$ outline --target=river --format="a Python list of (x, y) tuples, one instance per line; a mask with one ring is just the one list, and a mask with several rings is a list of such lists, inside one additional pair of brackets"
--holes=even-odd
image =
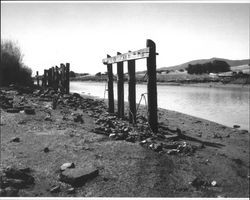
[[(240, 125), (241, 129), (245, 129), (250, 130), (249, 123), (249, 91), (245, 88), (219, 88), (207, 87), (185, 86), (181, 86), (157, 85), (158, 101), (158, 107), (179, 112), (198, 117), (222, 124), (231, 128), (234, 125)], [(107, 99), (107, 92), (104, 91), (107, 86), (105, 82), (70, 82), (70, 91), (94, 96)], [(136, 84), (136, 99), (138, 104), (142, 93), (147, 93), (147, 85), (141, 84)], [(125, 101), (128, 101), (128, 85), (124, 84), (124, 91)], [(114, 98), (117, 99), (117, 92), (116, 83), (114, 83)], [(144, 100), (140, 103), (145, 104)]]

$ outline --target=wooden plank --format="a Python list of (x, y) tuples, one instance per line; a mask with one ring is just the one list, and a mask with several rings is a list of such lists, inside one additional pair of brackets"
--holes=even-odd
[(106, 58), (102, 60), (103, 64), (111, 64), (125, 61), (132, 60), (140, 59), (149, 57), (149, 48), (143, 48), (145, 49), (141, 49), (137, 51), (125, 53), (126, 54), (120, 54), (116, 56), (112, 57)]
[(150, 49), (150, 55), (147, 59), (147, 67), (148, 81), (147, 85), (148, 95), (148, 117), (149, 125), (152, 131), (155, 133), (158, 131), (158, 125), (157, 106), (157, 94), (156, 75), (156, 48), (155, 43), (151, 40), (147, 40), (147, 47), (151, 48)]
[[(118, 99), (117, 97), (118, 101), (118, 117), (123, 118), (124, 118), (124, 86), (123, 69), (123, 62), (118, 62), (117, 65), (117, 91)], [(119, 51), (117, 54), (120, 55)]]
[(129, 60), (128, 63), (128, 83), (129, 89), (128, 87), (129, 93), (128, 92), (129, 109), (129, 122), (135, 124), (136, 122), (136, 88), (135, 67), (135, 60)]
[[(113, 75), (112, 64), (108, 64), (107, 66), (108, 80), (108, 102), (109, 108), (108, 108), (110, 113), (114, 113), (114, 100), (113, 85)], [(107, 59), (108, 58), (111, 56), (107, 55)]]

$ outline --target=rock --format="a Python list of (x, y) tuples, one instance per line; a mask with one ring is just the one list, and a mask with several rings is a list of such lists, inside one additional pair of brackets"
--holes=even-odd
[(154, 149), (153, 147), (154, 151), (158, 152), (162, 151), (162, 144), (158, 143), (156, 144), (154, 144)]
[(79, 114), (75, 116), (73, 120), (75, 121), (73, 122), (77, 122), (84, 123), (84, 120), (82, 119), (82, 115)]
[(117, 134), (112, 133), (110, 135), (109, 133), (109, 138), (114, 139), (115, 139), (116, 135)]
[(26, 114), (33, 115), (35, 114), (35, 110), (32, 108), (25, 108), (24, 111)]
[(240, 126), (238, 125), (233, 125), (233, 128), (240, 128)]
[(167, 153), (167, 154), (172, 155), (176, 154), (180, 151), (177, 149), (170, 149), (172, 150), (168, 150)]
[(136, 139), (136, 138), (132, 136), (128, 136), (126, 139), (127, 142), (131, 142), (134, 143)]
[(67, 190), (67, 194), (74, 194), (75, 192), (75, 188), (71, 187), (73, 188), (70, 188)]
[(23, 171), (24, 170), (17, 169), (13, 167), (8, 167), (8, 168), (4, 170), (4, 174), (5, 173), (7, 178), (20, 179), (24, 181), (25, 181), (26, 186), (27, 185), (34, 184), (34, 177)]
[(15, 137), (11, 138), (10, 142), (20, 142), (20, 138), (18, 137)]
[(142, 144), (146, 144), (147, 142), (147, 140), (143, 140), (139, 143)]
[(53, 186), (50, 190), (51, 193), (56, 193), (60, 192), (60, 186)]
[(240, 134), (247, 134), (248, 132), (248, 130), (240, 130)]
[(46, 121), (52, 121), (51, 117), (52, 116), (48, 115), (43, 119)]
[(63, 171), (69, 168), (75, 168), (75, 164), (73, 163), (63, 163), (65, 164), (61, 165), (60, 170)]
[(212, 181), (211, 184), (211, 186), (215, 187), (216, 185), (217, 187), (217, 182), (216, 181)]
[(46, 147), (42, 150), (46, 153), (48, 153), (50, 151), (48, 147)]
[(199, 178), (195, 178), (192, 182), (189, 183), (194, 187), (199, 188), (203, 186), (207, 186), (211, 185), (207, 182)]
[(5, 187), (5, 193), (6, 197), (17, 197), (18, 195), (19, 190), (11, 187), (7, 187), (6, 189)]
[(6, 111), (6, 112), (11, 113), (19, 113), (21, 111), (19, 109), (15, 108), (8, 108)]
[(73, 93), (72, 96), (77, 98), (81, 98), (80, 94), (76, 93)]
[(82, 169), (77, 168), (73, 168), (64, 170), (60, 175), (60, 181), (73, 185), (78, 186), (82, 185), (87, 181), (96, 177), (99, 173), (98, 169), (97, 169), (91, 165), (88, 165), (84, 168), (80, 168)]
[(5, 184), (10, 187), (16, 188), (17, 189), (21, 189), (26, 187), (27, 186), (24, 180), (19, 179), (15, 179), (9, 178), (11, 179), (6, 179)]
[(127, 136), (128, 135), (122, 132), (118, 132), (120, 133), (117, 133), (115, 139), (118, 140), (122, 140), (126, 139)]

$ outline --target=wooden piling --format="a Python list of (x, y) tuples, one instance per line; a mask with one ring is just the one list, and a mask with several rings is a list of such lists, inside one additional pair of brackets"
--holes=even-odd
[(69, 94), (70, 83), (69, 78), (70, 67), (70, 63), (66, 63), (65, 72), (65, 90), (66, 94)]
[(129, 122), (134, 124), (136, 121), (136, 86), (135, 69), (135, 60), (129, 60), (128, 63), (128, 93), (129, 111)]
[(44, 82), (43, 86), (45, 87), (49, 86), (47, 84), (48, 77), (47, 74), (47, 70), (44, 70), (44, 77), (43, 78)]
[(60, 77), (61, 81), (60, 79), (61, 85), (60, 89), (61, 91), (61, 92), (65, 93), (65, 65), (61, 63), (60, 65), (61, 73), (61, 79)]
[(51, 84), (54, 89), (55, 87), (55, 69), (53, 66), (51, 69)]
[(59, 71), (58, 66), (55, 66), (55, 84), (56, 90), (58, 90), (59, 84)]
[[(110, 113), (114, 113), (114, 100), (113, 85), (113, 73), (112, 64), (108, 64), (107, 66), (108, 80), (108, 108)], [(108, 58), (111, 56), (107, 55), (107, 59)]]
[(37, 85), (38, 87), (39, 85), (39, 72), (37, 71), (36, 73)]
[(157, 106), (157, 94), (156, 75), (156, 48), (155, 43), (151, 40), (147, 40), (146, 46), (150, 48), (149, 55), (149, 56), (147, 59), (147, 65), (148, 81), (147, 86), (148, 84), (148, 89), (147, 87), (148, 93), (148, 119), (150, 127), (155, 134), (158, 130), (158, 125)]
[(52, 85), (52, 68), (49, 68), (48, 73), (48, 87), (51, 87)]
[[(117, 91), (118, 99), (117, 97), (118, 101), (118, 117), (123, 118), (124, 118), (124, 86), (123, 69), (123, 62), (118, 62), (117, 65)], [(122, 53), (118, 52), (117, 51), (117, 55), (119, 55)]]

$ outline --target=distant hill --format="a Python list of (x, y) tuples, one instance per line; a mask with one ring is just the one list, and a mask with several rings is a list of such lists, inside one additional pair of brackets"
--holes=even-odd
[(211, 62), (215, 60), (221, 60), (226, 62), (231, 66), (229, 67), (234, 67), (244, 65), (248, 65), (250, 63), (250, 59), (238, 60), (232, 60), (220, 58), (212, 58), (208, 59), (203, 59), (190, 61), (179, 65), (168, 67), (157, 68), (157, 71), (174, 70), (178, 70), (185, 69), (187, 68), (189, 64), (203, 64), (209, 62)]

